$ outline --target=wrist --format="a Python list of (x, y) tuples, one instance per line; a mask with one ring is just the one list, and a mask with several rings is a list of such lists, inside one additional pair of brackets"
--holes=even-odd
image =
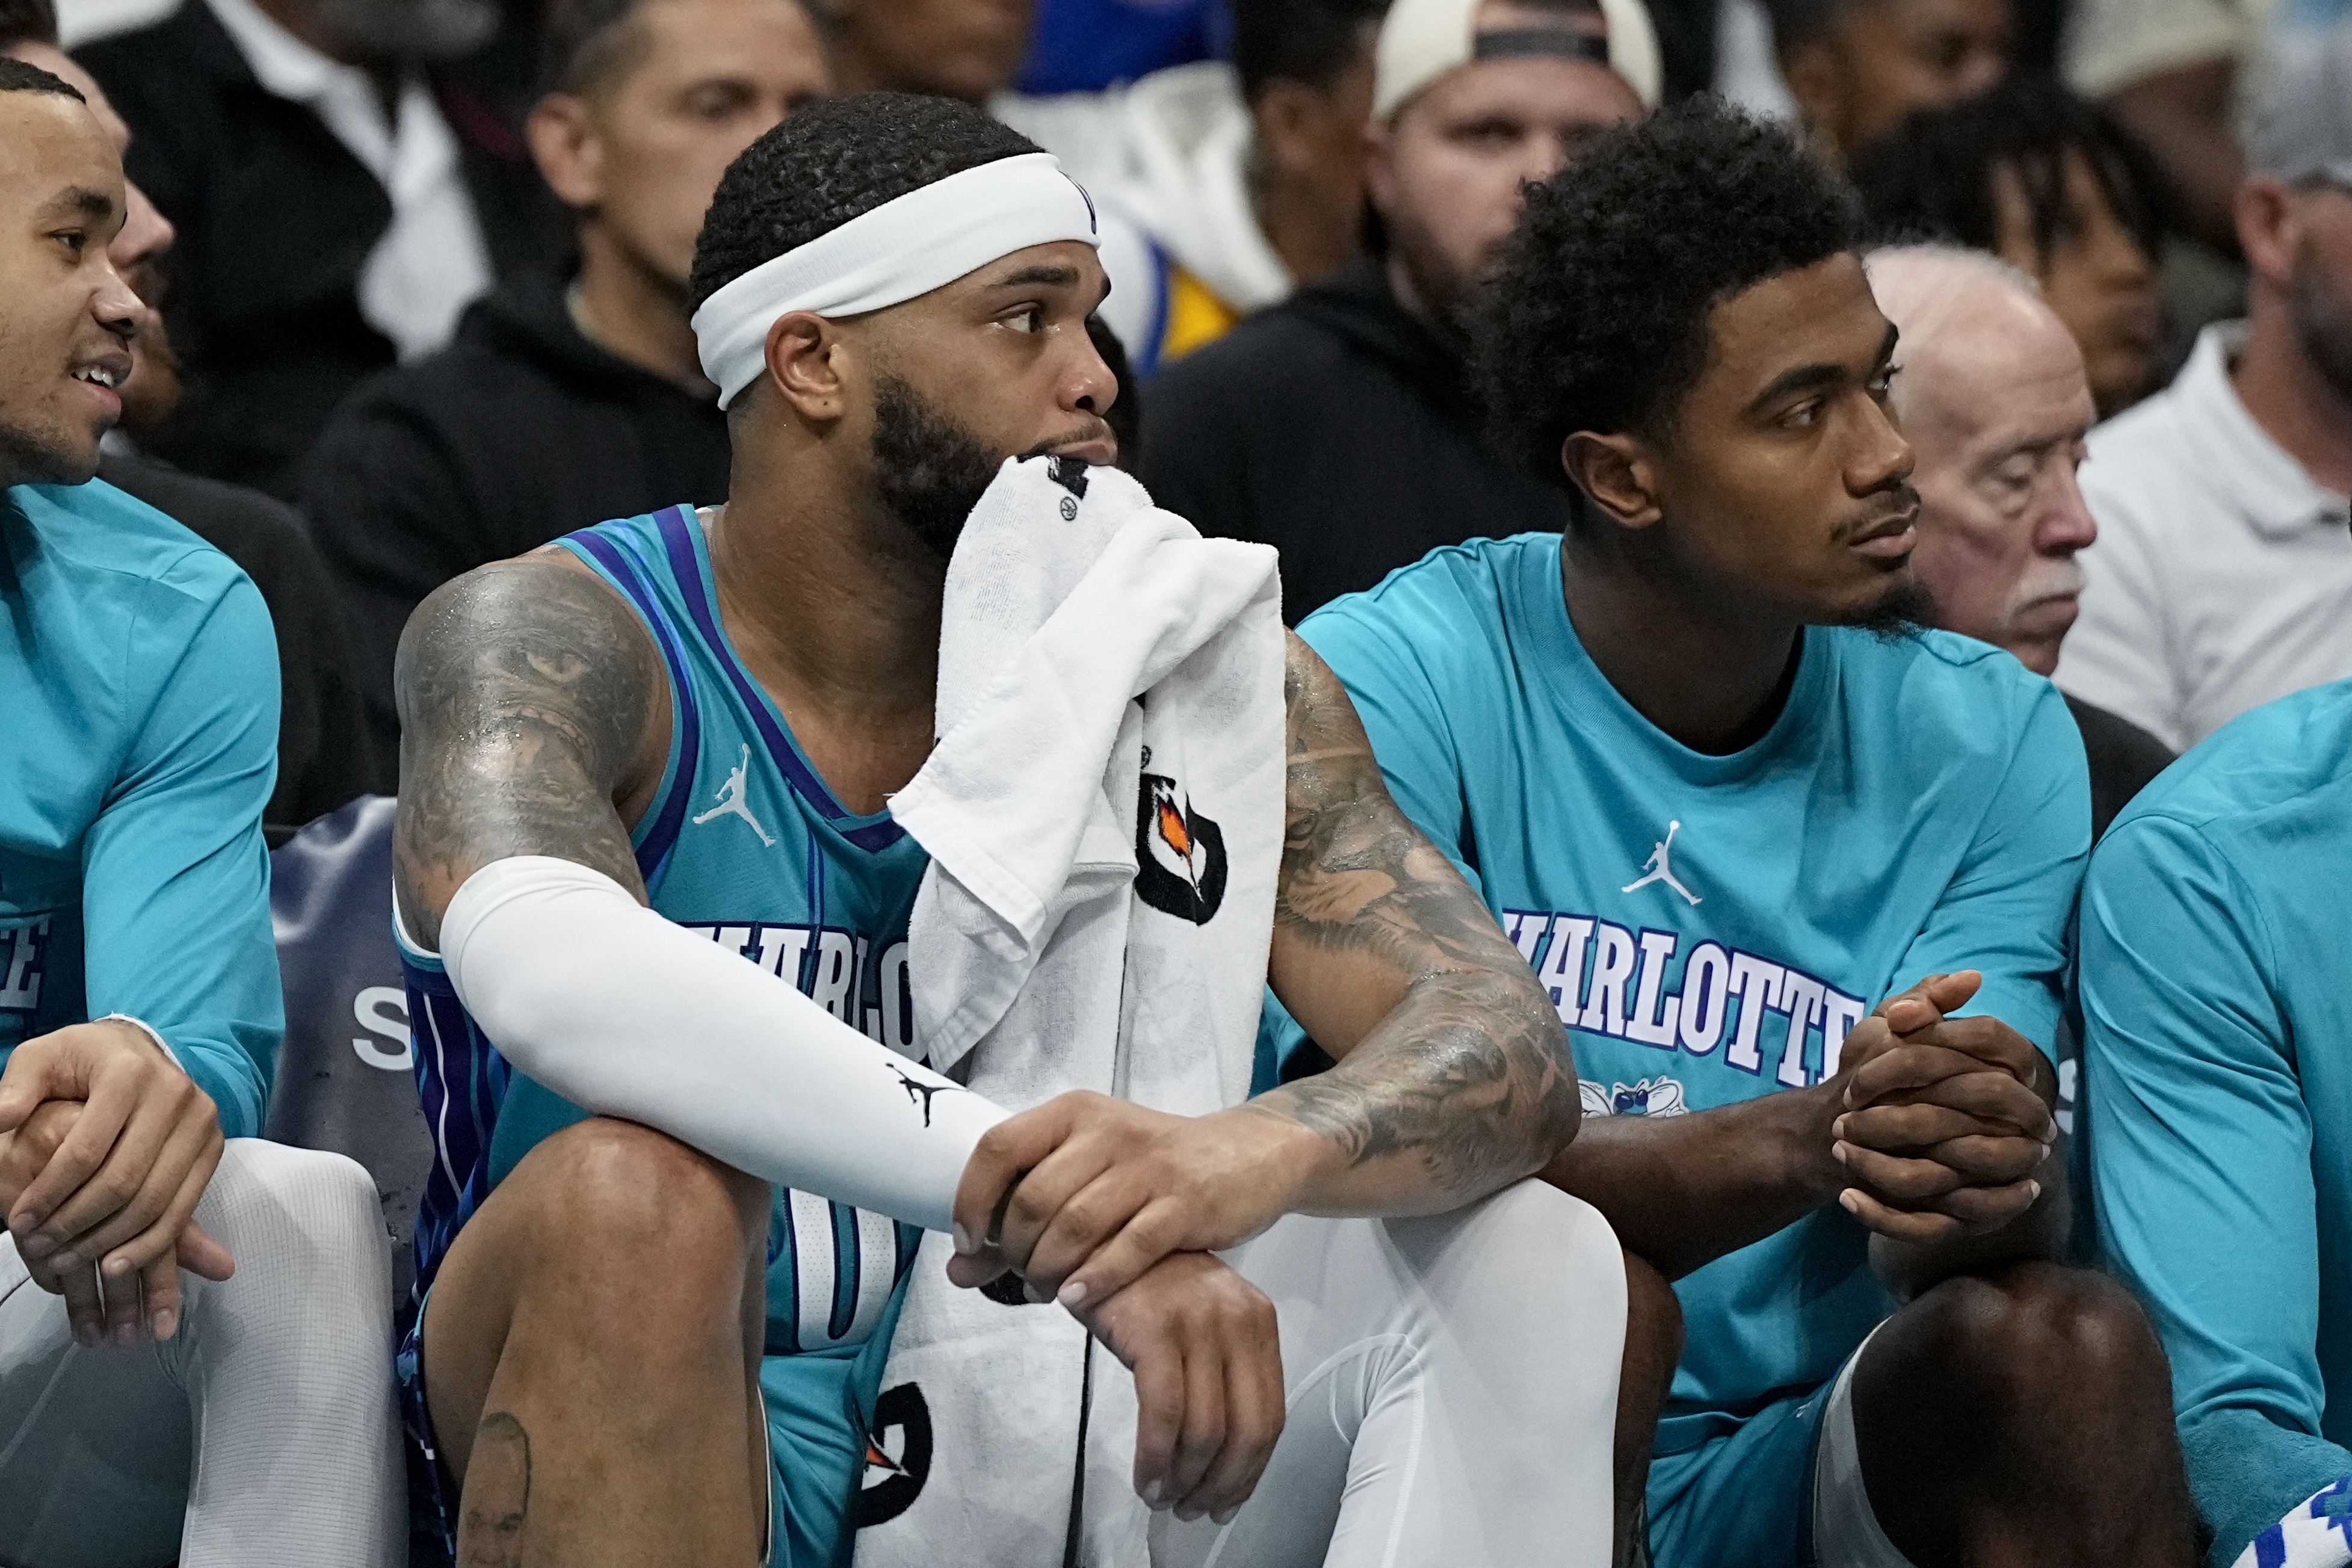
[(1833, 1153), (1835, 1122), (1845, 1111), (1846, 1078), (1843, 1073), (1808, 1089), (1794, 1091), (1777, 1098), (1788, 1113), (1782, 1122), (1779, 1144), (1786, 1185), (1803, 1193), (1815, 1206), (1832, 1202), (1853, 1182)]
[(113, 1026), (117, 1034), (135, 1039), (157, 1051), (175, 1067), (184, 1072), (184, 1066), (159, 1031), (143, 1020), (127, 1014), (113, 1013), (91, 1021), (94, 1026)]

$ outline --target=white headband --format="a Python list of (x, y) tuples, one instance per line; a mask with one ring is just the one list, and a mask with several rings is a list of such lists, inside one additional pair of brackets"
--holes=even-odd
[(1050, 154), (1039, 153), (1000, 159), (958, 173), (891, 200), (806, 243), (747, 271), (710, 295), (691, 320), (703, 372), (719, 387), (722, 410), (763, 374), (768, 331), (782, 315), (803, 310), (831, 318), (858, 315), (915, 299), (1014, 251), (1063, 239), (1098, 245), (1092, 202)]

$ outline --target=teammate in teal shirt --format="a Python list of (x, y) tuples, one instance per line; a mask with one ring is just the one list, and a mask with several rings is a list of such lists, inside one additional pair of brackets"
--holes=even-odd
[[(1627, 1250), (1635, 1310), (1622, 1391), (1621, 1443), (1662, 1396), (1646, 1492), (1650, 1547), (1662, 1568), (1963, 1561), (1988, 1531), (2033, 1541), (2053, 1562), (2188, 1564), (2195, 1524), (2166, 1423), (2162, 1359), (2143, 1314), (2113, 1282), (2061, 1265), (2064, 1163), (2049, 1158), (2067, 933), (2089, 841), (2089, 785), (2081, 742), (2058, 691), (1992, 646), (1916, 627), (1929, 608), (1913, 574), (1913, 456), (1887, 410), (1897, 339), (1868, 292), (1849, 196), (1783, 132), (1698, 100), (1606, 136), (1529, 195), (1481, 323), (1478, 355), (1498, 438), (1527, 468), (1561, 487), (1564, 531), (1449, 547), (1307, 618), (1299, 630), (1349, 688), (1396, 799), (1477, 886), (1571, 1030), (1587, 1121), (1546, 1176), (1603, 1210)], [(1643, 1495), (1621, 1491), (1618, 1519), (1630, 1525)]]
[(258, 817), (274, 779), (278, 689), (271, 624), (257, 589), (231, 562), (173, 521), (100, 480), (76, 486), (16, 486), (0, 515), (0, 1065), (18, 1042), (93, 1016), (123, 1013), (152, 1025), (216, 1106), (225, 1137), (258, 1136), (283, 1019), (268, 910), (268, 863)]
[[(2095, 1210), (2105, 1257), (2149, 1302), (2170, 1357), (2180, 1433), (2192, 1482), (2216, 1537), (2211, 1563), (2225, 1565), (2304, 1500), (2352, 1474), (2352, 995), (2344, 984), (2352, 834), (2352, 681), (2287, 697), (2236, 720), (2169, 769), (2121, 816), (2093, 858), (2083, 898), (2079, 967), (2084, 1028), (2084, 1110)], [(2282, 1551), (2263, 1564), (2347, 1562), (2340, 1497), (2318, 1554)]]

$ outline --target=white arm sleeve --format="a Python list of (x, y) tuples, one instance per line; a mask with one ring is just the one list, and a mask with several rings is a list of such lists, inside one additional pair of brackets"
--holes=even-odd
[(487, 1036), (519, 1070), (590, 1111), (640, 1121), (755, 1176), (933, 1229), (949, 1229), (957, 1184), (978, 1139), (1008, 1112), (848, 1026), (787, 982), (660, 917), (604, 874), (561, 858), (527, 856), (498, 859), (470, 876), (452, 900), (442, 925), (443, 963), (459, 998)]

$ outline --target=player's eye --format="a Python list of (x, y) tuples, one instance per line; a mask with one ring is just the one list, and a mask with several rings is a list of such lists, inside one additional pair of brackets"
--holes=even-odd
[(1890, 396), (1893, 384), (1904, 368), (1899, 364), (1889, 364), (1868, 382), (1868, 392), (1874, 400), (1883, 403)]
[(1004, 319), (1005, 324), (1023, 333), (1035, 333), (1043, 329), (1045, 310), (1040, 305), (1031, 304)]
[(51, 237), (61, 242), (71, 255), (78, 258), (82, 255), (87, 246), (88, 237), (85, 231), (79, 229), (70, 229), (57, 232)]

